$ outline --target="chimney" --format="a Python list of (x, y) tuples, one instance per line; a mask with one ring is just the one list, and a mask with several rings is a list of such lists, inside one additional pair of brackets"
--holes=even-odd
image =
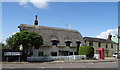
[(37, 14), (35, 17), (34, 25), (38, 25)]
[(111, 40), (112, 36), (109, 32), (108, 39), (109, 40)]

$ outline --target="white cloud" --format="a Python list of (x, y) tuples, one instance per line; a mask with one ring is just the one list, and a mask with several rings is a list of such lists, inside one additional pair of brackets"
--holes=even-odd
[[(50, 2), (119, 2), (119, 0), (50, 0)], [(2, 2), (17, 2), (21, 0), (1, 0)], [(38, 1), (41, 1), (41, 0), (38, 0)], [(44, 1), (42, 0), (42, 1)]]
[(27, 0), (20, 0), (19, 3), (20, 5), (25, 7), (26, 9), (28, 7), (27, 4), (28, 3)]
[(112, 36), (116, 36), (118, 33), (118, 29), (109, 29), (105, 31), (100, 33), (100, 34), (96, 36), (98, 38), (102, 38), (107, 39), (109, 34), (109, 32)]
[(48, 2), (51, 0), (20, 0), (19, 3), (21, 5), (25, 7), (27, 7), (27, 4), (28, 2), (34, 5), (35, 7), (43, 9), (48, 7)]
[(22, 5), (26, 5), (27, 4), (27, 0), (20, 0), (19, 4)]

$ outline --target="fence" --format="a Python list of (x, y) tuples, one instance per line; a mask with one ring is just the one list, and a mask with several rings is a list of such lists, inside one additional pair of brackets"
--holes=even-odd
[(72, 55), (70, 56), (44, 56), (36, 57), (38, 56), (27, 57), (27, 61), (37, 61), (35, 62), (40, 61), (42, 62), (43, 61), (47, 61), (60, 60), (79, 60), (86, 59), (86, 55)]

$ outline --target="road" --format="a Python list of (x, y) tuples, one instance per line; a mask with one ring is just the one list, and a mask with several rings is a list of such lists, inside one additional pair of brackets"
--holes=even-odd
[(79, 62), (63, 62), (55, 63), (57, 62), (45, 63), (11, 63), (13, 64), (9, 63), (3, 63), (2, 66), (4, 68), (118, 68), (118, 62), (117, 61), (111, 62), (94, 62), (82, 63), (78, 61)]

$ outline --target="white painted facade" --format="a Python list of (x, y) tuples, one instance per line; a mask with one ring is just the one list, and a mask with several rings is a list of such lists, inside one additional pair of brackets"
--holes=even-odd
[(61, 46), (49, 46), (47, 47), (43, 46), (38, 49), (34, 49), (32, 50), (33, 52), (33, 56), (40, 56), (39, 53), (39, 52), (43, 52), (43, 55), (52, 56), (51, 53), (52, 52), (57, 52), (57, 56), (61, 56), (63, 55), (60, 55), (60, 51), (69, 51), (68, 54), (70, 55), (69, 52), (71, 52), (72, 52), (74, 56), (75, 52), (77, 52), (77, 48), (75, 47)]

